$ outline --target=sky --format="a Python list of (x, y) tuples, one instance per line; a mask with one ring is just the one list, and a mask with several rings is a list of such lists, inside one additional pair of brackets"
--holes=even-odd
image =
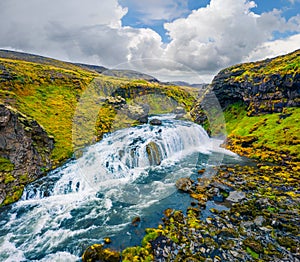
[(27, 52), (67, 61), (100, 65), (110, 68), (132, 69), (153, 75), (162, 81), (175, 81), (180, 80), (192, 83), (210, 82), (221, 69), (236, 64), (249, 61), (255, 61), (288, 53), (300, 48), (300, 0), (257, 0), (253, 1), (239, 0), (63, 0), (0, 0), (0, 49), (6, 49)]

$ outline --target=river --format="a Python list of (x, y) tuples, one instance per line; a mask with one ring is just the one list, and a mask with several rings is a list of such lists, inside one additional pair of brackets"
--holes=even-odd
[[(161, 126), (154, 126), (147, 124), (120, 130), (105, 136), (102, 141), (85, 149), (82, 157), (68, 161), (65, 165), (52, 171), (45, 177), (36, 181), (25, 188), (22, 198), (17, 202), (0, 210), (0, 261), (79, 261), (84, 249), (92, 244), (103, 242), (103, 237), (110, 237), (112, 241), (111, 247), (121, 249), (129, 245), (136, 245), (140, 243), (146, 227), (157, 226), (161, 219), (163, 210), (168, 207), (185, 210), (190, 204), (191, 200), (188, 194), (181, 193), (176, 190), (175, 183), (179, 177), (195, 177), (199, 169), (204, 168), (208, 170), (204, 175), (209, 176), (215, 165), (219, 165), (223, 161), (239, 161), (234, 154), (219, 147), (221, 141), (210, 138), (202, 127), (189, 121), (176, 120), (174, 115), (155, 116), (163, 122)], [(140, 217), (141, 221), (137, 227), (133, 226), (131, 222), (134, 217)]]

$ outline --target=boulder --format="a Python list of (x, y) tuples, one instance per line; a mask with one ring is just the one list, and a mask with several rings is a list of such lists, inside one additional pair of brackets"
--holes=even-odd
[(162, 121), (158, 119), (152, 119), (151, 121), (150, 119), (150, 123), (149, 121), (150, 125), (156, 125), (157, 126), (162, 125)]
[(235, 203), (239, 202), (244, 199), (246, 198), (246, 196), (244, 192), (240, 191), (232, 191), (229, 193), (229, 197), (228, 195), (227, 200)]
[(149, 162), (151, 166), (155, 166), (160, 165), (160, 164), (162, 160), (161, 153), (159, 146), (154, 142), (150, 142), (150, 143), (146, 145), (146, 152), (148, 156)]
[(120, 253), (116, 251), (109, 249), (104, 249), (102, 244), (94, 244), (86, 249), (82, 257), (82, 261), (85, 262), (97, 261), (106, 262), (119, 262), (120, 260)]
[(192, 188), (193, 182), (190, 178), (179, 178), (176, 182), (176, 187), (180, 190), (186, 192), (187, 192)]

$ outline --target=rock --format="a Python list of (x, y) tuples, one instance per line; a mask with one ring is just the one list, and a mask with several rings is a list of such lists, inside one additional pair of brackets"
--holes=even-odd
[(159, 147), (156, 143), (151, 141), (150, 143), (146, 145), (146, 152), (148, 156), (149, 162), (151, 166), (156, 166), (160, 165), (162, 159), (162, 155)]
[[(6, 177), (10, 178), (0, 182), (1, 200), (0, 204), (8, 204), (17, 200), (21, 197), (24, 186), (28, 183), (41, 177), (44, 173), (44, 169), (50, 169), (52, 164), (50, 158), (52, 150), (54, 147), (54, 139), (46, 133), (46, 131), (34, 120), (21, 113), (12, 107), (0, 104), (0, 125), (1, 129), (0, 156), (0, 177)], [(13, 168), (8, 168), (8, 166)]]
[(255, 225), (256, 225), (260, 227), (262, 226), (265, 220), (263, 216), (259, 216), (257, 217), (256, 217), (254, 221)]
[(184, 108), (179, 106), (175, 108), (172, 112), (172, 113), (177, 114), (181, 114), (179, 115), (183, 114), (183, 116), (186, 112)]
[(204, 168), (197, 171), (198, 174), (202, 174), (206, 172), (204, 171), (207, 169)]
[(109, 103), (107, 104), (113, 104), (111, 105), (118, 106), (124, 104), (126, 104), (126, 100), (122, 97), (120, 96), (112, 97), (114, 96), (109, 96), (105, 98), (107, 99), (105, 100)]
[(149, 108), (145, 105), (137, 105), (139, 104), (131, 105), (125, 104), (119, 109), (121, 110), (123, 114), (127, 115), (131, 119), (139, 121), (139, 123), (143, 124), (148, 123), (148, 116)]
[(210, 185), (216, 188), (222, 189), (220, 190), (227, 192), (228, 194), (231, 190), (232, 192), (232, 188), (222, 183), (214, 181), (214, 183), (213, 181)]
[(185, 192), (189, 191), (192, 187), (193, 181), (189, 178), (179, 178), (176, 182), (176, 187), (180, 190), (184, 191)]
[(111, 243), (111, 239), (108, 237), (106, 237), (103, 239), (105, 244), (110, 244)]
[(119, 262), (120, 260), (120, 253), (116, 251), (109, 249), (105, 249), (104, 250), (103, 245), (98, 244), (94, 244), (86, 249), (82, 257), (82, 261), (85, 262), (99, 261), (104, 262)]
[(137, 225), (138, 227), (139, 222), (140, 224), (141, 219), (138, 215), (136, 218), (135, 216), (132, 220), (132, 225), (136, 227)]
[(148, 123), (148, 115), (144, 115), (140, 116), (137, 120), (142, 124), (144, 124)]
[(237, 203), (246, 198), (246, 196), (244, 192), (240, 191), (232, 191), (229, 193), (229, 197), (228, 195), (227, 200), (232, 202)]
[(149, 123), (152, 125), (162, 125), (162, 121), (158, 119), (152, 119), (152, 121), (151, 119)]
[(247, 247), (248, 247), (255, 252), (259, 254), (259, 253), (263, 253), (263, 249), (264, 251), (262, 244), (257, 239), (251, 238), (246, 238), (243, 242), (243, 244)]

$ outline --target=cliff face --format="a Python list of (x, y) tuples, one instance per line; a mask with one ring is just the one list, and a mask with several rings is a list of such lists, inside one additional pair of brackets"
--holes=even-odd
[(53, 138), (49, 137), (42, 127), (34, 120), (17, 111), (11, 107), (0, 104), (0, 130), (1, 134), (0, 141), (0, 204), (6, 204), (18, 199), (22, 193), (24, 185), (42, 176), (47, 169), (51, 168), (50, 154), (53, 148), (54, 141)]
[[(300, 160), (300, 136), (299, 132), (300, 118), (300, 49), (295, 52), (282, 56), (258, 62), (241, 64), (227, 68), (219, 72), (210, 85), (205, 94), (199, 100), (192, 110), (191, 114), (194, 121), (204, 126), (213, 136), (220, 130), (225, 130), (225, 124), (227, 133), (226, 147), (231, 150), (241, 155), (266, 161), (285, 163), (292, 161), (297, 162)], [(208, 104), (206, 101), (215, 101), (209, 96), (215, 96), (222, 107), (215, 111), (215, 105)], [(215, 124), (207, 119), (208, 111), (216, 118), (222, 119)], [(220, 111), (224, 111), (222, 118), (216, 114)]]
[(268, 59), (260, 62), (248, 63), (235, 66), (222, 70), (213, 80), (211, 87), (223, 108), (236, 102), (243, 102), (248, 108), (248, 115), (255, 115), (265, 113), (282, 112), (283, 108), (288, 107), (300, 107), (300, 49), (288, 55), (277, 57), (272, 59)]

